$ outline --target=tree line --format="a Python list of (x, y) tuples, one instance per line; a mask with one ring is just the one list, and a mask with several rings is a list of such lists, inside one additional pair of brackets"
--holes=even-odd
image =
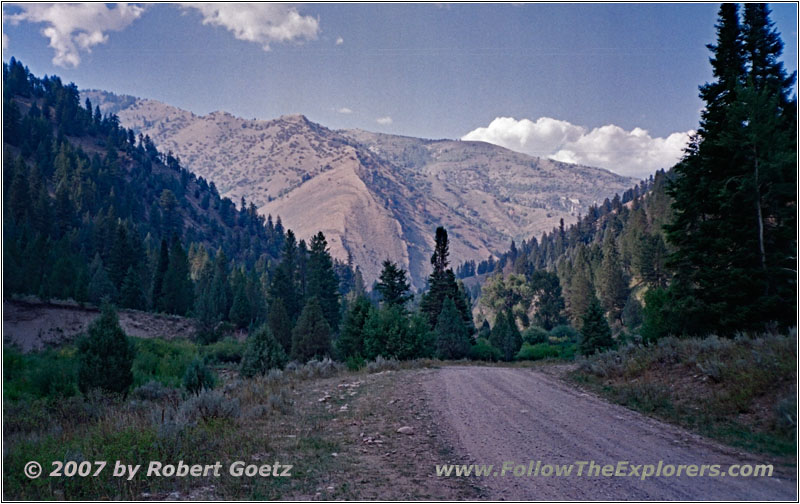
[[(503, 311), (522, 328), (551, 326), (550, 314), (564, 318), (582, 331), (589, 321), (605, 347), (612, 345), (611, 332), (620, 340), (637, 337), (647, 342), (668, 335), (733, 335), (741, 331), (784, 330), (796, 323), (796, 96), (792, 93), (796, 75), (787, 75), (779, 59), (783, 45), (764, 4), (723, 4), (719, 12), (716, 44), (708, 45), (715, 81), (700, 86), (700, 95), (706, 104), (698, 131), (678, 164), (668, 171), (659, 171), (643, 185), (647, 191), (633, 190), (594, 206), (572, 226), (562, 225), (538, 239), (515, 244), (494, 263), (495, 276), (490, 276), (481, 288), (480, 305), (488, 319)], [(458, 269), (463, 276), (492, 272), (488, 263), (466, 263)], [(593, 344), (585, 347), (587, 352), (598, 346)]]
[(212, 341), (226, 329), (254, 327), (267, 322), (269, 295), (282, 280), (274, 278), (287, 248), (295, 250), (296, 262), (315, 290), (321, 269), (331, 269), (336, 273), (325, 280), (325, 288), (340, 294), (348, 293), (360, 281), (360, 273), (352, 263), (343, 263), (320, 251), (321, 234), (312, 241), (310, 250), (277, 220), (257, 214), (256, 207), (242, 199), (238, 208), (230, 199), (220, 197), (215, 185), (183, 168), (177, 156), (160, 154), (150, 139), (121, 127), (116, 115), (104, 115), (87, 99), (82, 107), (75, 84), (64, 85), (57, 76), (38, 78), (13, 57), (3, 68), (4, 132), (4, 296), (34, 295), (44, 300), (55, 298), (100, 304), (105, 300), (121, 307), (196, 317), (202, 341)]

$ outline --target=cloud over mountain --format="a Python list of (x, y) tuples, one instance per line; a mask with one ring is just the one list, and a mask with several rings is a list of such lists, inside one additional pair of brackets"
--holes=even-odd
[[(109, 31), (121, 31), (142, 15), (144, 7), (128, 4), (115, 4), (111, 7), (103, 3), (84, 3), (80, 4), (16, 4), (12, 8), (19, 8), (19, 12), (4, 13), (4, 20), (14, 24), (22, 22), (44, 23), (41, 34), (50, 40), (49, 46), (56, 51), (52, 60), (54, 64), (63, 67), (77, 67), (81, 61), (81, 52), (90, 52), (93, 46), (107, 42)], [(5, 36), (4, 44), (8, 42)]]
[(271, 43), (279, 42), (296, 42), (316, 39), (319, 32), (319, 22), (316, 18), (299, 14), (296, 8), (290, 5), (265, 3), (261, 4), (239, 3), (196, 3), (185, 4), (183, 8), (191, 8), (200, 12), (203, 17), (203, 24), (223, 27), (232, 32), (237, 39), (260, 44), (265, 51), (269, 51)]
[(668, 168), (675, 164), (681, 157), (692, 131), (674, 133), (665, 138), (653, 137), (645, 130), (638, 128), (628, 131), (614, 125), (607, 125), (590, 130), (564, 121), (546, 117), (542, 117), (534, 121), (509, 117), (497, 117), (486, 127), (477, 128), (463, 136), (462, 140), (483, 141), (505, 147), (515, 151), (565, 162), (605, 168), (622, 175), (644, 178), (659, 168)]

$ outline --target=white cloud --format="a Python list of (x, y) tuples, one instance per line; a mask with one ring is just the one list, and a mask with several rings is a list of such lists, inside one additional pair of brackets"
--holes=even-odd
[(647, 131), (639, 128), (628, 131), (614, 125), (608, 125), (590, 130), (565, 121), (544, 117), (533, 121), (526, 119), (517, 120), (510, 117), (497, 117), (486, 128), (478, 128), (463, 136), (462, 140), (485, 141), (527, 154), (571, 163), (601, 167), (622, 175), (637, 177), (644, 177), (661, 168), (669, 168), (681, 159), (685, 147), (693, 131), (671, 133), (667, 138), (651, 137)]
[[(114, 4), (110, 7), (103, 3), (83, 3), (81, 4), (15, 4), (20, 12), (4, 15), (5, 20), (15, 25), (21, 22), (45, 23), (41, 33), (50, 40), (49, 46), (56, 51), (52, 61), (56, 65), (64, 67), (76, 67), (81, 63), (81, 51), (90, 52), (93, 46), (108, 42), (108, 31), (121, 31), (141, 16), (145, 7), (128, 4)], [(4, 36), (3, 41), (5, 46), (8, 39)]]
[(194, 8), (203, 15), (203, 24), (223, 27), (232, 32), (236, 39), (260, 44), (265, 51), (270, 50), (270, 43), (291, 42), (316, 39), (319, 31), (319, 20), (312, 17), (300, 15), (293, 6), (282, 4), (260, 3), (196, 3), (192, 4), (183, 4), (183, 8)]
[(337, 110), (338, 113), (343, 114), (352, 114), (353, 112), (353, 110), (347, 107), (342, 107)]
[(2, 35), (2, 50), (6, 50), (9, 48), (9, 44), (10, 42), (8, 37), (4, 32)]
[(384, 116), (386, 117), (381, 117), (376, 119), (376, 123), (383, 125), (388, 125), (392, 124), (393, 120), (390, 116)]
[(344, 42), (344, 40), (341, 36), (337, 38), (335, 42), (335, 45), (342, 45)]

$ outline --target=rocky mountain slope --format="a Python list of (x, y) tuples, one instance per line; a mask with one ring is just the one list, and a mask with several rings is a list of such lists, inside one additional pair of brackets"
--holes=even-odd
[(262, 213), (278, 216), (303, 239), (322, 229), (328, 239), (332, 254), (344, 259), (349, 252), (369, 283), (377, 278), (382, 260), (390, 258), (409, 270), (414, 287), (423, 287), (428, 270), (435, 226), (445, 225), (451, 236), (451, 260), (455, 263), (470, 259), (482, 259), (507, 248), (511, 240), (527, 239), (557, 225), (560, 217), (569, 222), (591, 205), (633, 186), (634, 180), (595, 168), (573, 165), (523, 155), (488, 143), (421, 139), (350, 130), (332, 131), (297, 114), (267, 121), (242, 119), (221, 111), (202, 116), (155, 101), (88, 90), (83, 94), (104, 111), (117, 113), (122, 124), (149, 136), (162, 152), (172, 151), (187, 168), (215, 183), (220, 193), (238, 202), (242, 196), (256, 204)]

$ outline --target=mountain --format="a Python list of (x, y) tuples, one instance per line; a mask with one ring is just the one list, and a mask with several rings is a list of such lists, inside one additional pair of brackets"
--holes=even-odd
[(274, 120), (245, 120), (221, 111), (202, 116), (158, 102), (99, 91), (86, 91), (82, 94), (107, 113), (117, 113), (122, 124), (150, 137), (159, 150), (173, 153), (192, 171), (215, 183), (220, 194), (238, 201), (243, 197), (257, 206), (260, 213), (281, 217), (303, 239), (322, 229), (329, 241), (333, 255), (342, 259), (351, 255), (369, 283), (377, 278), (383, 260), (389, 258), (408, 270), (415, 288), (423, 287), (428, 271), (435, 226), (444, 225), (451, 234), (451, 263), (484, 259), (506, 249), (511, 241), (532, 237), (588, 211), (591, 205), (630, 188), (635, 181), (598, 168), (574, 165), (529, 156), (487, 143), (446, 140), (429, 140), (353, 130), (334, 131), (314, 123), (300, 115), (284, 116)]

